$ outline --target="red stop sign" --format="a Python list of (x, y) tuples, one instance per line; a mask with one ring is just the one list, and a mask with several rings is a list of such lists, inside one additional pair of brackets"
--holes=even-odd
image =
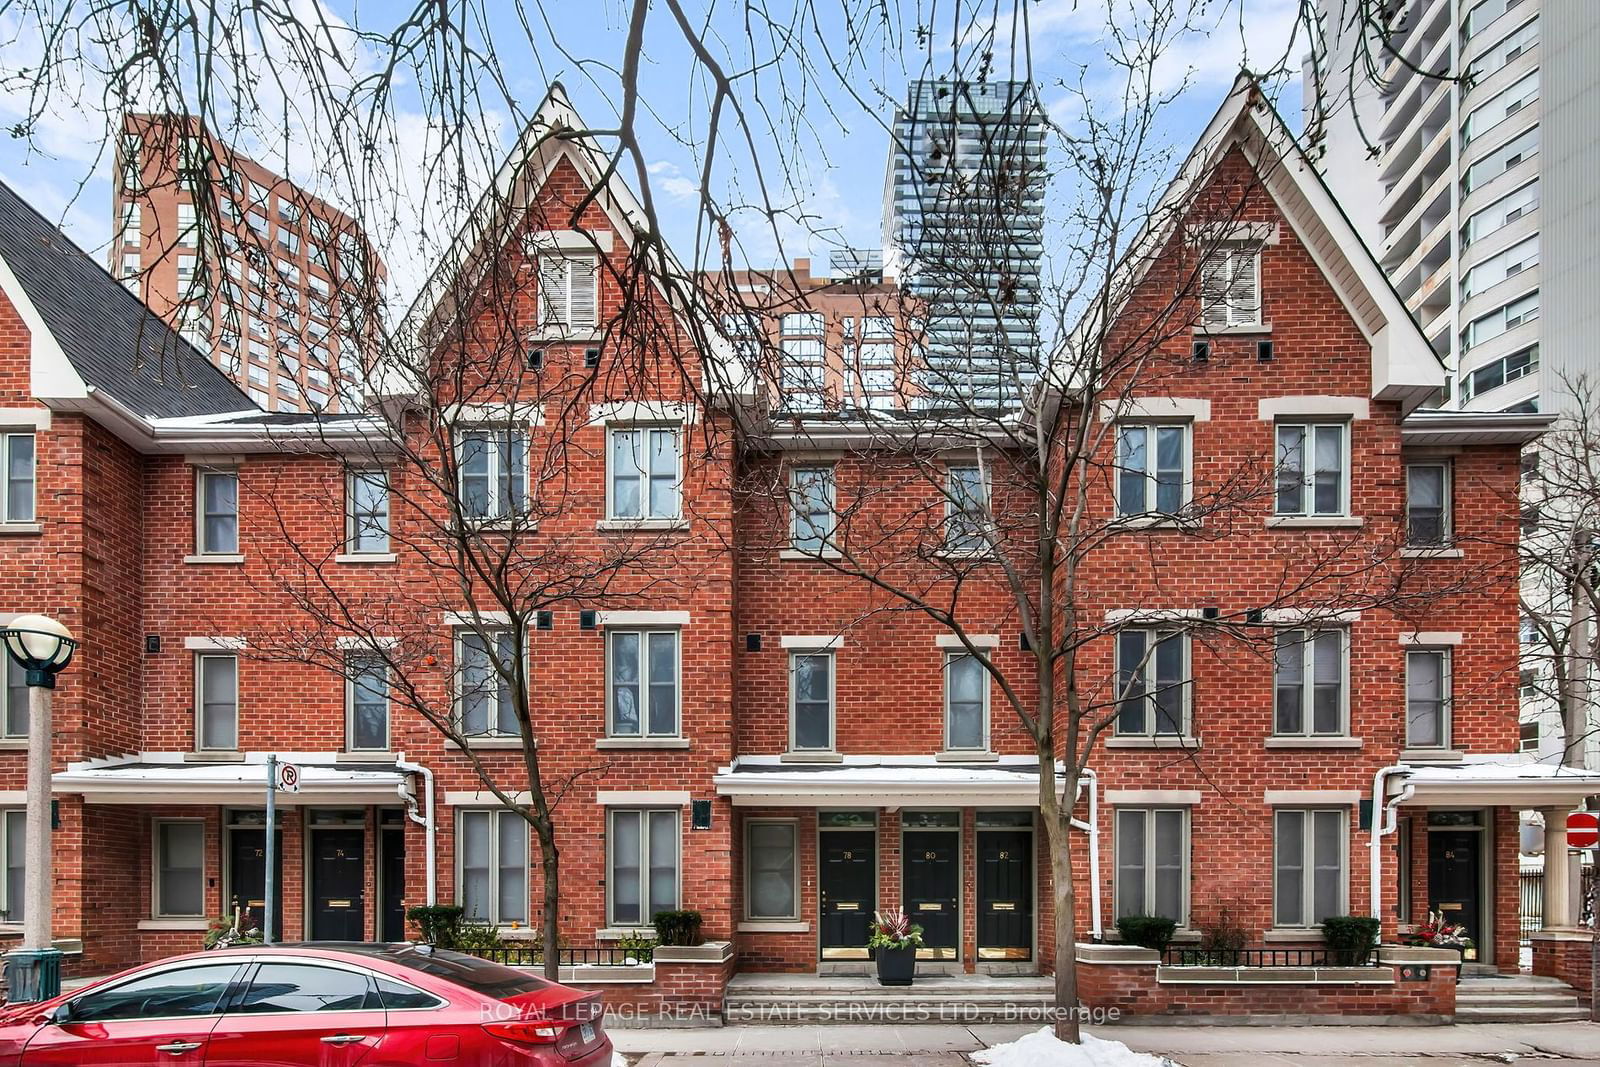
[(1574, 812), (1567, 815), (1567, 842), (1570, 848), (1592, 848), (1600, 843), (1600, 820), (1594, 812)]

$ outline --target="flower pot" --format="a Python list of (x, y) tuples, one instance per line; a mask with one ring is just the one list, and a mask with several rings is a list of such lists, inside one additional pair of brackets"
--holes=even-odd
[(892, 948), (880, 947), (875, 950), (877, 972), (880, 985), (889, 986), (908, 986), (912, 984), (915, 967), (915, 946), (907, 946), (902, 948)]

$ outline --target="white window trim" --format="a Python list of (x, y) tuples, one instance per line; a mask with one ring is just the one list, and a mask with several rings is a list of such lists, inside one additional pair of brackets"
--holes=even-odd
[[(809, 463), (793, 466), (789, 472), (789, 520), (788, 543), (790, 550), (805, 556), (824, 556), (837, 553), (835, 541), (838, 530), (837, 487), (834, 464), (828, 463)], [(801, 488), (798, 484), (801, 473), (826, 472), (827, 504), (828, 519), (826, 531), (821, 536), (821, 545), (816, 548), (803, 548), (798, 545), (802, 513), (799, 507)]]
[[(0, 431), (0, 441), (3, 445), (3, 450), (0, 454), (0, 477), (4, 478), (0, 485), (0, 509), (3, 513), (3, 523), (8, 526), (34, 528), (38, 527), (38, 493), (39, 471), (38, 436), (35, 430), (6, 428)], [(33, 444), (32, 476), (30, 480), (31, 514), (24, 518), (15, 517), (10, 512), (10, 458), (13, 439), (26, 436)]]
[[(561, 248), (539, 249), (536, 260), (536, 316), (537, 328), (541, 333), (552, 331), (563, 333), (595, 331), (599, 328), (600, 312), (602, 256), (593, 249)], [(571, 322), (576, 271), (576, 267), (589, 268), (593, 284), (592, 303), (595, 321)], [(543, 282), (557, 263), (561, 264), (564, 289), (565, 320), (552, 319)]]
[[(240, 750), (240, 674), (241, 658), (235, 650), (224, 651), (216, 649), (193, 652), (193, 735), (195, 752), (235, 752)], [(233, 711), (234, 717), (234, 747), (223, 748), (207, 745), (204, 730), (204, 661), (210, 659), (231, 659), (234, 664)]]
[[(752, 818), (745, 820), (744, 843), (744, 904), (743, 919), (747, 922), (796, 922), (801, 920), (803, 907), (801, 902), (802, 888), (800, 877), (800, 837), (798, 820), (790, 818)], [(776, 825), (787, 826), (790, 830), (792, 843), (791, 862), (793, 888), (790, 911), (782, 915), (757, 915), (752, 911), (753, 891), (751, 829), (761, 825)]]
[(691, 620), (691, 612), (676, 610), (603, 610), (596, 613), (597, 625), (603, 628), (617, 627), (622, 628), (644, 627), (677, 628), (688, 626)]
[[(1335, 913), (1339, 915), (1347, 914), (1349, 909), (1350, 875), (1349, 811), (1345, 806), (1330, 808), (1324, 802), (1318, 806), (1275, 808), (1273, 812), (1272, 853), (1272, 930), (1318, 930), (1320, 924), (1305, 920), (1314, 912), (1315, 898), (1314, 817), (1317, 813), (1331, 811), (1337, 814), (1341, 822), (1339, 896)], [(1277, 880), (1277, 856), (1279, 816), (1283, 811), (1296, 811), (1304, 816), (1302, 830), (1302, 905), (1301, 922), (1285, 924), (1278, 922)]]
[[(1453, 646), (1447, 644), (1423, 643), (1419, 641), (1406, 644), (1404, 652), (1405, 657), (1403, 710), (1404, 748), (1408, 751), (1422, 752), (1451, 751), (1453, 740), (1453, 685), (1454, 663)], [(1419, 744), (1412, 741), (1409, 708), (1410, 672), (1411, 655), (1416, 653), (1435, 654), (1441, 656), (1441, 707), (1440, 740), (1438, 744)]]
[[(1140, 732), (1121, 732), (1121, 700), (1116, 698), (1111, 738), (1165, 741), (1175, 743), (1191, 737), (1193, 713), (1192, 705), (1193, 693), (1192, 646), (1191, 634), (1186, 630), (1169, 628), (1155, 624), (1123, 627), (1145, 632), (1147, 643), (1142, 669), (1145, 674), (1143, 700), (1147, 701), (1148, 729)], [(1151, 684), (1151, 674), (1156, 668), (1154, 646), (1162, 640), (1163, 632), (1178, 640), (1182, 652), (1180, 706), (1181, 721), (1177, 733), (1160, 733), (1155, 730), (1157, 716), (1154, 701), (1154, 688)], [(1122, 685), (1119, 653), (1121, 630), (1112, 636), (1119, 643), (1113, 646), (1114, 687), (1113, 695), (1120, 698)]]
[[(386, 752), (391, 750), (393, 700), (389, 666), (388, 662), (369, 650), (351, 649), (345, 652), (346, 676), (344, 681), (345, 697), (345, 739), (344, 752)], [(356, 729), (356, 682), (351, 672), (350, 665), (352, 659), (372, 661), (382, 668), (385, 680), (384, 693), (384, 733), (383, 744), (377, 748), (359, 748), (355, 745)]]
[[(6, 807), (0, 807), (0, 913), (6, 916), (0, 923), (7, 925), (21, 925), (22, 919), (10, 917), (12, 905), (7, 892), (7, 880), (5, 876), (9, 870), (11, 858), (7, 850), (7, 843), (9, 836), (6, 832), (5, 821), (14, 813), (26, 819), (26, 801), (23, 800)], [(22, 867), (26, 871), (26, 846), (24, 843), (24, 856)], [(26, 899), (21, 905), (26, 908)]]
[(1202, 422), (1211, 420), (1211, 400), (1202, 398), (1185, 398), (1158, 396), (1124, 398), (1116, 401), (1103, 401), (1099, 408), (1100, 422), (1181, 421)]
[[(1198, 285), (1201, 308), (1195, 331), (1200, 334), (1265, 331), (1269, 324), (1264, 315), (1262, 284), (1262, 261), (1263, 243), (1244, 235), (1210, 242), (1210, 248), (1203, 251), (1199, 269)], [(1225, 295), (1226, 323), (1216, 324), (1207, 323), (1206, 296), (1206, 273), (1210, 259), (1219, 255), (1227, 256), (1229, 260), (1236, 256), (1249, 256), (1254, 274), (1255, 303), (1252, 317), (1243, 316), (1253, 309), (1236, 309)]]
[[(635, 629), (618, 625), (606, 626), (604, 637), (606, 708), (605, 728), (607, 739), (645, 741), (683, 738), (683, 709), (682, 632), (678, 625), (657, 625)], [(639, 691), (639, 734), (614, 733), (615, 722), (614, 681), (612, 672), (613, 642), (615, 636), (634, 633), (638, 638), (639, 678), (636, 684)], [(674, 730), (669, 733), (652, 732), (649, 727), (649, 703), (652, 680), (648, 665), (649, 655), (648, 641), (652, 635), (671, 634), (674, 640)]]
[[(684, 860), (682, 807), (642, 806), (607, 807), (605, 819), (605, 915), (608, 928), (630, 929), (652, 927), (654, 912), (661, 910), (650, 897), (649, 855), (650, 851), (650, 813), (655, 812), (671, 812), (674, 817), (675, 869), (674, 908), (681, 909), (683, 904), (683, 872)], [(640, 915), (637, 924), (624, 924), (616, 920), (614, 909), (614, 835), (613, 822), (616, 813), (623, 812), (638, 812), (640, 823), (639, 889)]]
[[(1405, 462), (1405, 531), (1407, 548), (1443, 549), (1451, 547), (1455, 541), (1453, 495), (1453, 464), (1447, 460)], [(1411, 520), (1412, 498), (1410, 490), (1410, 476), (1413, 468), (1436, 468), (1441, 470), (1442, 511), (1441, 516), (1441, 539), (1437, 544), (1411, 542)]]
[(1150, 909), (1156, 895), (1154, 855), (1155, 843), (1154, 818), (1157, 812), (1176, 812), (1181, 819), (1182, 837), (1180, 852), (1183, 862), (1180, 874), (1180, 914), (1175, 921), (1178, 929), (1187, 929), (1190, 915), (1190, 886), (1192, 871), (1191, 804), (1158, 804), (1149, 806), (1126, 804), (1114, 809), (1112, 830), (1114, 855), (1113, 860), (1112, 913), (1117, 916), (1122, 878), (1120, 856), (1120, 830), (1121, 816), (1124, 812), (1137, 811), (1143, 815), (1145, 824), (1145, 853), (1143, 857), (1145, 914), (1154, 914)]
[[(1194, 475), (1193, 452), (1193, 426), (1191, 421), (1177, 418), (1159, 419), (1126, 416), (1114, 426), (1113, 445), (1113, 495), (1117, 518), (1124, 521), (1152, 518), (1160, 520), (1179, 519), (1192, 500)], [(1147, 430), (1146, 449), (1147, 466), (1143, 474), (1149, 507), (1137, 512), (1123, 512), (1121, 496), (1121, 440), (1123, 430), (1140, 426)], [(1155, 507), (1158, 490), (1155, 438), (1160, 429), (1176, 429), (1181, 432), (1183, 443), (1181, 497), (1177, 511), (1163, 512)]]
[[(491, 877), (490, 896), (491, 925), (500, 926), (516, 922), (525, 927), (529, 925), (532, 913), (529, 896), (530, 885), (531, 843), (527, 822), (517, 813), (503, 806), (463, 808), (456, 810), (455, 830), (457, 846), (455, 851), (455, 902), (465, 909), (464, 893), (465, 849), (459, 845), (464, 838), (462, 831), (463, 817), (471, 814), (482, 813), (489, 815), (489, 869)], [(521, 919), (504, 920), (499, 914), (500, 896), (499, 828), (496, 821), (500, 818), (512, 818), (521, 823), (524, 836), (524, 855), (528, 861), (521, 870), (521, 877), (524, 914)]]
[[(991, 726), (991, 674), (978, 658), (963, 650), (946, 652), (943, 659), (944, 690), (943, 711), (943, 751), (947, 753), (957, 752), (982, 754), (992, 751)], [(957, 659), (973, 659), (978, 665), (982, 681), (981, 737), (980, 746), (957, 748), (951, 744), (951, 697), (950, 668)]]
[(780, 638), (780, 647), (786, 650), (801, 651), (836, 651), (844, 646), (844, 635), (805, 635), (799, 636), (785, 635)]
[[(684, 517), (685, 473), (685, 431), (682, 424), (668, 422), (607, 423), (605, 440), (605, 463), (606, 525), (648, 527), (652, 524), (678, 524)], [(674, 435), (677, 445), (676, 466), (676, 488), (677, 506), (674, 514), (657, 516), (649, 513), (648, 435), (650, 431), (670, 430)], [(641, 464), (638, 469), (640, 480), (640, 516), (621, 516), (617, 514), (615, 502), (615, 472), (610, 468), (615, 452), (614, 440), (617, 433), (641, 433), (641, 445), (646, 450), (640, 454)]]
[[(393, 555), (392, 506), (392, 494), (389, 469), (382, 467), (367, 467), (349, 470), (346, 475), (345, 550), (344, 555), (361, 557), (372, 556)], [(384, 494), (384, 529), (385, 547), (381, 549), (363, 549), (358, 547), (355, 485), (358, 480), (366, 480), (374, 475), (380, 476), (383, 480)]]
[[(946, 650), (952, 650), (965, 651), (967, 646), (963, 643), (959, 635), (951, 633), (936, 634), (935, 641), (936, 647)], [(973, 647), (983, 650), (997, 649), (1001, 641), (999, 635), (968, 634), (967, 639)]]
[[(232, 559), (241, 555), (243, 546), (240, 495), (241, 482), (238, 468), (233, 466), (196, 466), (193, 483), (194, 493), (194, 535), (195, 555), (203, 558)], [(207, 545), (205, 535), (205, 510), (204, 487), (206, 477), (211, 475), (225, 475), (233, 477), (235, 486), (235, 546), (230, 550), (224, 551)]]
[[(942, 491), (944, 507), (944, 519), (941, 532), (940, 551), (944, 555), (988, 557), (994, 551), (989, 539), (992, 516), (992, 481), (990, 467), (983, 463), (951, 462), (946, 465)], [(968, 532), (967, 537), (975, 536), (977, 545), (958, 545), (952, 543), (955, 519), (958, 513), (956, 501), (953, 494), (953, 475), (956, 470), (975, 470), (979, 472), (979, 483), (982, 487), (981, 512), (976, 518), (977, 530)]]
[[(495, 421), (469, 424), (453, 428), (456, 471), (456, 484), (455, 489), (462, 512), (462, 521), (477, 527), (514, 522), (520, 515), (526, 515), (531, 504), (531, 436), (522, 425)], [(483, 516), (470, 516), (465, 513), (466, 497), (463, 482), (465, 476), (464, 455), (464, 439), (467, 434), (486, 432), (497, 434), (501, 432), (521, 436), (520, 446), (524, 453), (522, 486), (523, 509), (519, 512), (513, 509), (511, 500), (500, 500), (500, 450), (496, 448), (486, 449), (488, 486), (491, 494), (491, 513)]]
[[(492, 662), (487, 662), (486, 666), (495, 685), (495, 691), (491, 696), (493, 705), (486, 717), (486, 732), (468, 735), (464, 728), (464, 707), (463, 694), (465, 638), (476, 637), (488, 644), (496, 643), (501, 635), (508, 633), (507, 627), (486, 624), (480, 632), (469, 625), (457, 626), (452, 636), (454, 657), (452, 689), (452, 717), (454, 728), (469, 745), (514, 741), (520, 742), (520, 734), (499, 732), (500, 708), (498, 690), (498, 675)], [(525, 646), (520, 652), (526, 668), (527, 650)]]
[[(1348, 420), (1336, 418), (1309, 418), (1289, 417), (1274, 421), (1272, 430), (1273, 509), (1269, 520), (1284, 520), (1314, 524), (1348, 520), (1353, 516), (1352, 425)], [(1317, 428), (1334, 426), (1341, 428), (1341, 454), (1340, 508), (1332, 512), (1315, 512), (1315, 432)], [(1279, 432), (1286, 427), (1298, 427), (1303, 431), (1301, 485), (1303, 509), (1299, 511), (1287, 512), (1278, 510), (1277, 472), (1279, 465)]]
[[(800, 754), (824, 754), (836, 752), (838, 747), (837, 728), (837, 660), (836, 647), (830, 646), (790, 647), (785, 639), (785, 648), (788, 652), (786, 665), (788, 674), (788, 752)], [(829, 724), (829, 744), (824, 748), (811, 748), (801, 749), (796, 746), (796, 703), (795, 661), (798, 656), (807, 656), (822, 655), (829, 657), (829, 683), (828, 702)]]
[(1263, 398), (1258, 401), (1258, 420), (1273, 422), (1333, 422), (1366, 420), (1370, 418), (1370, 402), (1368, 398), (1356, 396), (1316, 395), (1285, 395)]
[[(192, 817), (160, 817), (151, 820), (151, 899), (150, 916), (154, 919), (208, 919), (205, 852), (210, 847), (204, 818)], [(189, 914), (169, 914), (161, 911), (161, 827), (169, 824), (195, 824), (201, 828), (202, 848), (202, 865), (199, 873), (202, 905), (201, 912)]]
[[(1288, 733), (1280, 732), (1278, 728), (1276, 703), (1277, 693), (1276, 658), (1276, 641), (1274, 645), (1273, 716), (1271, 737), (1313, 741), (1350, 737), (1350, 678), (1351, 634), (1347, 626), (1314, 626), (1295, 627), (1308, 636), (1301, 646), (1301, 672), (1302, 730)], [(1340, 676), (1339, 727), (1335, 733), (1318, 733), (1313, 730), (1314, 717), (1315, 683), (1314, 674), (1315, 638), (1322, 633), (1334, 633), (1340, 637)], [(1290, 632), (1290, 628), (1285, 628), (1276, 637)]]

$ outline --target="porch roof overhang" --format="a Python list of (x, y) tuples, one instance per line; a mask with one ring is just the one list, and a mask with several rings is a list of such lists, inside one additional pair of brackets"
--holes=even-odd
[[(264, 759), (222, 763), (190, 762), (170, 758), (171, 754), (150, 755), (120, 762), (96, 761), (70, 764), (52, 776), (53, 793), (83, 796), (86, 803), (125, 805), (235, 805), (257, 807), (265, 805), (266, 768)], [(278, 791), (277, 804), (291, 806), (392, 804), (412, 800), (407, 771), (392, 763), (315, 763), (286, 756), (299, 770), (298, 792)]]
[[(848, 756), (837, 762), (789, 762), (773, 756), (743, 756), (718, 771), (713, 780), (718, 795), (729, 797), (734, 806), (791, 807), (868, 807), (894, 809), (910, 807), (1038, 807), (1039, 798), (1038, 762), (1029, 757), (1002, 757), (996, 760), (968, 763), (917, 756)], [(1058, 766), (1056, 776), (1059, 782), (1063, 774)]]
[(1428, 806), (1484, 806), (1574, 808), (1591, 795), (1600, 795), (1600, 770), (1570, 767), (1507, 754), (1471, 757), (1457, 764), (1411, 765), (1405, 774), (1391, 778), (1390, 795), (1402, 795), (1401, 805)]

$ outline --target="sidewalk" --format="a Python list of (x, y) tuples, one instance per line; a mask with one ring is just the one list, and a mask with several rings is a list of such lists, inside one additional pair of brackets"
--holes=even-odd
[[(1533, 1057), (1547, 1062), (1600, 1064), (1600, 1025), (1587, 1023), (1388, 1027), (1327, 1026), (1321, 1027), (1119, 1026), (1094, 1029), (1097, 1036), (1121, 1041), (1136, 1050), (1168, 1056), (1186, 1067), (1332, 1067), (1358, 1056), (1360, 1067), (1387, 1067), (1420, 1062), (1436, 1065), (1506, 1063)], [(613, 1044), (638, 1067), (889, 1067), (914, 1063), (919, 1067), (964, 1067), (967, 1052), (1013, 1039), (1036, 1027), (1011, 1025), (977, 1025), (833, 1026), (732, 1026), (714, 1029), (611, 1030)]]

